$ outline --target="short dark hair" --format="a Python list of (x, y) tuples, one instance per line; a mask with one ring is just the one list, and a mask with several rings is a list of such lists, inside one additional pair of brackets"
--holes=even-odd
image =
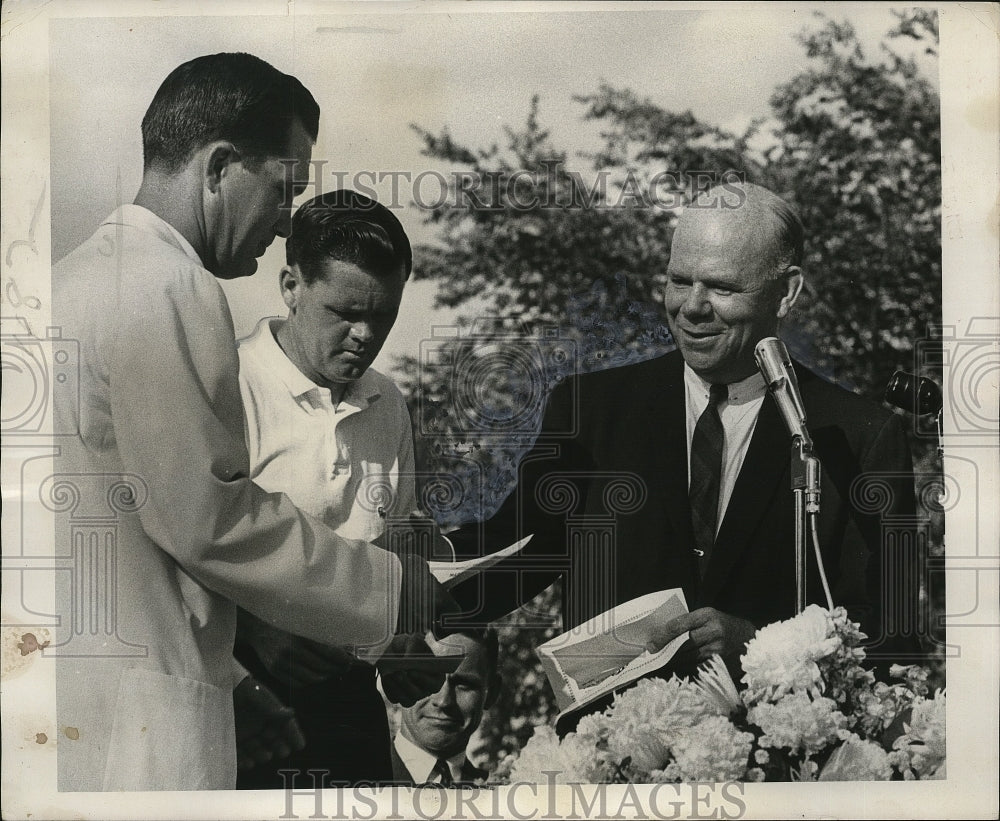
[(247, 53), (221, 53), (195, 58), (174, 69), (162, 83), (143, 117), (142, 126), (144, 169), (155, 168), (171, 173), (181, 169), (195, 151), (216, 139), (232, 142), (249, 163), (271, 156), (281, 157), (287, 153), (290, 132), (294, 121), (300, 121), (313, 141), (317, 139), (320, 109), (314, 98), (298, 79), (279, 71), (265, 61)]
[(412, 250), (402, 225), (389, 209), (374, 200), (348, 189), (340, 189), (315, 197), (304, 204), (293, 215), (290, 235), (286, 243), (286, 260), (289, 265), (297, 265), (306, 284), (310, 284), (322, 275), (321, 266), (326, 259), (352, 263), (368, 273), (381, 277), (396, 273), (401, 265), (404, 269), (404, 280), (409, 277), (412, 266)]

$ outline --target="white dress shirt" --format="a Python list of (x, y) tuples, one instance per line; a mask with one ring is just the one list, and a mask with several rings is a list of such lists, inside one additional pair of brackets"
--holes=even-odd
[(285, 355), (274, 337), (284, 320), (275, 317), (260, 320), (253, 334), (239, 341), (240, 383), (247, 423), (247, 442), (251, 463), (251, 479), (266, 490), (286, 492), (297, 506), (322, 520), (342, 537), (370, 541), (384, 533), (386, 516), (404, 517), (416, 509), (413, 443), (411, 421), (401, 393), (389, 378), (370, 368), (350, 385), (335, 407), (329, 390), (316, 385)]
[[(766, 392), (766, 384), (759, 372), (741, 381), (728, 385), (728, 399), (719, 405), (719, 413), (725, 436), (723, 450), (716, 535), (721, 524), (749, 445)], [(688, 478), (690, 486), (690, 459), (692, 439), (697, 421), (708, 405), (711, 384), (703, 379), (685, 363), (684, 369), (688, 466)]]
[[(415, 784), (433, 783), (440, 780), (440, 775), (433, 771), (437, 762), (437, 757), (418, 746), (405, 737), (402, 732), (397, 732), (394, 741), (395, 748), (401, 760), (409, 772)], [(454, 782), (462, 781), (462, 770), (466, 757), (466, 752), (462, 751), (447, 759), (448, 766)]]

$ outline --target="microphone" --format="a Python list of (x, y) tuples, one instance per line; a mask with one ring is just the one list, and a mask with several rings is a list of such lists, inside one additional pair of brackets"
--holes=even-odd
[(770, 392), (777, 402), (779, 410), (791, 436), (800, 438), (804, 447), (811, 450), (812, 443), (806, 427), (806, 415), (796, 378), (787, 349), (783, 342), (775, 337), (767, 337), (758, 342), (755, 348), (755, 359)]
[(907, 412), (918, 415), (935, 414), (941, 410), (943, 405), (943, 398), (939, 386), (931, 380), (924, 377), (918, 377), (913, 374), (898, 370), (892, 376), (886, 388), (884, 398), (886, 402)]
[(819, 461), (812, 451), (813, 445), (806, 427), (806, 416), (797, 381), (786, 346), (777, 337), (769, 337), (758, 341), (754, 353), (756, 362), (792, 438), (790, 473), (795, 505), (795, 552), (796, 612), (801, 613), (806, 607), (806, 544), (811, 534), (820, 576), (829, 607), (833, 606), (818, 540), (816, 520), (820, 511), (820, 487), (821, 473)]

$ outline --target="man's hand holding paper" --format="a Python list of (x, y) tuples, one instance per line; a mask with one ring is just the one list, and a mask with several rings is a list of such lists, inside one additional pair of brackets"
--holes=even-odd
[(670, 662), (685, 639), (683, 630), (652, 652), (647, 644), (666, 634), (668, 625), (687, 615), (687, 606), (682, 589), (671, 589), (648, 594), (620, 605), (553, 638), (538, 648), (539, 659), (552, 687), (560, 712), (557, 722), (587, 706), (642, 677), (656, 672)]
[(517, 553), (530, 541), (531, 535), (502, 550), (475, 560), (456, 563), (452, 547), (433, 520), (419, 513), (411, 513), (406, 523), (393, 523), (374, 544), (397, 554), (403, 568), (397, 634), (376, 665), (379, 670), (383, 693), (391, 701), (407, 706), (440, 689), (446, 674), (455, 671), (462, 657), (449, 655), (435, 639), (448, 633), (446, 624), (442, 629), (442, 617), (450, 613), (457, 613), (461, 610), (449, 591), (454, 586), (467, 581), (500, 561)]
[(757, 628), (749, 621), (706, 607), (678, 616), (657, 630), (646, 646), (647, 650), (655, 653), (685, 632), (689, 632), (689, 639), (679, 653), (692, 652), (698, 662), (706, 660), (714, 654), (718, 654), (728, 661), (733, 660), (745, 649), (745, 645), (754, 635)]

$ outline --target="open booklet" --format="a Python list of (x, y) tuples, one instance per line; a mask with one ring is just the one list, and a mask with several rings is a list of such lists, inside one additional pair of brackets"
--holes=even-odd
[(537, 647), (539, 658), (553, 689), (560, 712), (556, 723), (569, 713), (577, 711), (618, 689), (666, 665), (688, 637), (686, 632), (653, 654), (645, 650), (645, 645), (666, 623), (688, 611), (683, 591), (678, 588), (648, 594), (617, 606)]
[(431, 573), (446, 589), (450, 589), (503, 560), (516, 554), (531, 541), (532, 535), (529, 535), (507, 547), (489, 554), (473, 559), (452, 562), (438, 561), (429, 561), (428, 566)]

